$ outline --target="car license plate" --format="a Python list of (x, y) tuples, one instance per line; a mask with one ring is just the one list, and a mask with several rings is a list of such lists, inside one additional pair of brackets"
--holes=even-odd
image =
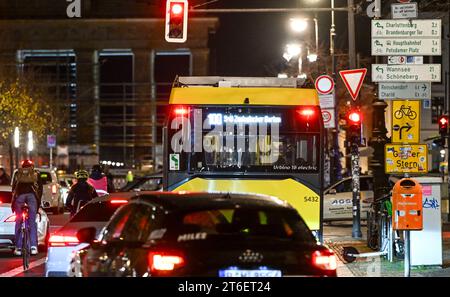
[(282, 275), (281, 271), (279, 270), (239, 270), (234, 269), (230, 270), (220, 270), (219, 272), (219, 276), (222, 277), (281, 277)]

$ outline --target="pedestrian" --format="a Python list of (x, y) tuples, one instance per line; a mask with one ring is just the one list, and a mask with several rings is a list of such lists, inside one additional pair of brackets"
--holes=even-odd
[(4, 168), (2, 167), (0, 167), (0, 185), (9, 185), (11, 184), (11, 180), (9, 176), (6, 172)]
[(80, 170), (75, 173), (77, 181), (69, 190), (66, 202), (66, 207), (70, 210), (71, 216), (74, 216), (79, 209), (84, 205), (94, 198), (98, 197), (98, 195), (95, 188), (87, 182), (89, 176), (88, 172), (84, 170)]
[(43, 189), (43, 184), (39, 174), (34, 168), (34, 163), (30, 160), (24, 160), (21, 164), (21, 168), (18, 169), (14, 177), (12, 188), (12, 200), (11, 205), (12, 211), (16, 213), (15, 230), (15, 246), (14, 255), (21, 256), (22, 239), (21, 232), (22, 208), (27, 204), (29, 211), (29, 227), (30, 235), (31, 255), (36, 255), (38, 252), (37, 245), (38, 247), (37, 228), (36, 218), (41, 201)]
[(132, 183), (134, 179), (134, 175), (133, 175), (132, 171), (128, 171), (127, 176), (126, 174), (126, 178), (127, 184), (128, 184)]

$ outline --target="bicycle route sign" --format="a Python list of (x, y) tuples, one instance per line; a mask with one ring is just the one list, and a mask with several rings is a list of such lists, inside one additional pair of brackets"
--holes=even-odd
[(405, 100), (401, 101), (393, 101), (392, 114), (392, 143), (401, 143), (406, 144), (419, 143), (420, 139), (420, 113), (421, 101), (416, 101)]
[(428, 173), (428, 153), (426, 144), (414, 144), (410, 145), (396, 144), (385, 144), (385, 170), (387, 174), (410, 173)]

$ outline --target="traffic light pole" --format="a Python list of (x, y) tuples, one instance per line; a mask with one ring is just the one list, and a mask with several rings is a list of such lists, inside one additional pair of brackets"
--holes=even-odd
[(358, 142), (353, 141), (351, 145), (351, 160), (352, 182), (352, 197), (352, 211), (353, 217), (352, 238), (361, 238), (362, 236), (361, 228), (360, 209), (360, 197), (361, 199), (360, 190), (360, 158)]

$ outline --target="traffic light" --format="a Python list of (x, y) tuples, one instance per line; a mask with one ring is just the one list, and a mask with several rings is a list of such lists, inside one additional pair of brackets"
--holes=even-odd
[(166, 16), (165, 37), (166, 42), (183, 43), (187, 40), (187, 32), (188, 10), (188, 0), (167, 0), (166, 5)]
[(438, 120), (439, 130), (439, 134), (442, 136), (447, 136), (448, 130), (448, 124), (449, 120), (448, 115), (441, 115)]
[(349, 137), (348, 138), (351, 144), (355, 144), (360, 145), (361, 143), (362, 117), (360, 111), (356, 110), (351, 110), (347, 115), (347, 133)]

